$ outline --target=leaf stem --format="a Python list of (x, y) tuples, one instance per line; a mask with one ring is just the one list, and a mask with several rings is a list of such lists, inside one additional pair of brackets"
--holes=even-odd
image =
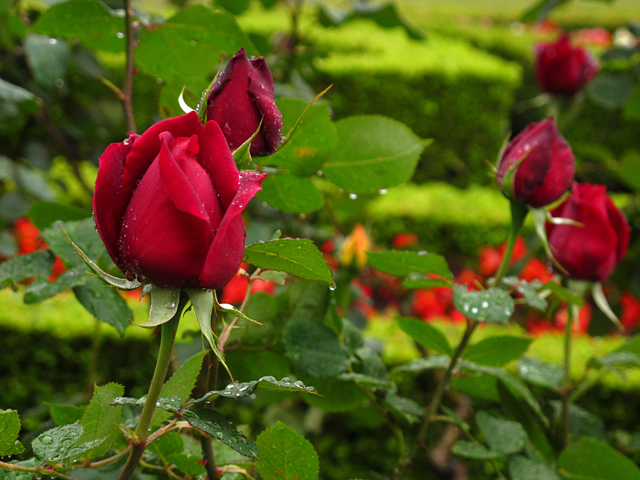
[(166, 377), (172, 354), (173, 348), (181, 314), (187, 302), (186, 295), (181, 294), (180, 302), (173, 318), (161, 326), (161, 342), (155, 369), (145, 404), (135, 430), (136, 438), (132, 444), (130, 454), (123, 470), (117, 480), (128, 480), (132, 475), (142, 456), (142, 455), (148, 444), (149, 428), (156, 404)]
[(403, 478), (418, 452), (423, 445), (431, 423), (437, 415), (442, 399), (449, 385), (453, 372), (457, 365), (466, 347), (478, 324), (478, 323), (471, 319), (467, 319), (467, 327), (462, 338), (451, 359), (448, 367), (438, 385), (430, 403), (428, 411), (422, 424), (416, 440), (409, 454), (404, 460), (402, 467), (399, 474), (396, 478)]
[(74, 477), (69, 476), (55, 470), (56, 469), (42, 468), (37, 468), (29, 467), (8, 463), (0, 461), (0, 468), (13, 471), (17, 471), (28, 472), (36, 474), (52, 476), (66, 480), (79, 480)]
[(134, 32), (132, 20), (133, 12), (131, 0), (125, 0), (125, 30), (126, 52), (126, 59), (125, 74), (122, 92), (122, 99), (124, 114), (128, 132), (137, 133), (137, 130), (132, 105), (133, 78), (134, 64), (134, 53), (135, 45)]

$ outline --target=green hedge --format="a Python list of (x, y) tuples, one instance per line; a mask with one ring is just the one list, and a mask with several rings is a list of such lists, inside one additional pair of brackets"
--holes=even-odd
[[(327, 96), (335, 119), (357, 114), (382, 114), (403, 122), (422, 138), (433, 138), (434, 142), (424, 153), (414, 178), (418, 181), (446, 180), (458, 186), (465, 186), (473, 182), (486, 184), (491, 180), (486, 176), (485, 158), (494, 162), (508, 127), (509, 113), (521, 76), (520, 67), (475, 48), (465, 41), (446, 37), (432, 33), (426, 42), (412, 41), (399, 29), (389, 30), (381, 29), (371, 22), (359, 21), (337, 28), (321, 28), (305, 21), (303, 30), (304, 38), (324, 54), (313, 63), (314, 72), (306, 72), (308, 80), (317, 92), (333, 84)], [(240, 20), (246, 30), (266, 35), (288, 26), (284, 12), (262, 12), (256, 9)]]

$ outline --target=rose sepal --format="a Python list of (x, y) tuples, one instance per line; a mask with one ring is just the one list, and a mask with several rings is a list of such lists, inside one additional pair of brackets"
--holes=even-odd
[[(500, 189), (504, 196), (512, 201), (517, 201), (515, 191), (515, 179), (518, 168), (527, 157), (531, 151), (527, 151), (529, 152), (524, 153), (521, 158), (517, 160), (514, 164), (509, 167), (507, 171), (504, 175)], [(503, 147), (503, 151), (507, 147)], [(502, 155), (502, 151), (500, 155), (500, 159)]]
[(530, 208), (534, 220), (535, 230), (542, 244), (547, 256), (558, 270), (564, 275), (568, 275), (568, 273), (564, 267), (556, 260), (551, 250), (551, 247), (548, 240), (546, 230), (546, 224), (548, 212), (543, 208)]
[(149, 319), (146, 323), (136, 325), (141, 327), (150, 328), (164, 324), (173, 318), (177, 311), (180, 298), (180, 288), (160, 288), (153, 285), (150, 291), (151, 301), (149, 315)]
[(621, 333), (623, 333), (625, 329), (624, 328), (616, 314), (612, 310), (605, 296), (601, 282), (595, 282), (592, 286), (592, 296), (595, 302), (598, 307), (612, 322)]
[(109, 284), (117, 288), (125, 290), (135, 290), (143, 284), (135, 280), (131, 281), (124, 278), (114, 276), (109, 274), (104, 271), (96, 264), (75, 244), (64, 230), (60, 224), (59, 228), (84, 262), (88, 266), (102, 279)]
[(234, 316), (242, 318), (263, 327), (265, 325), (249, 317), (241, 311), (235, 308), (233, 305), (225, 303), (218, 303), (217, 298), (214, 297), (215, 301), (215, 306), (217, 310), (223, 312), (228, 313), (232, 313)]
[(182, 89), (180, 94), (178, 98), (178, 102), (180, 107), (184, 113), (189, 113), (196, 110), (188, 106), (188, 105), (184, 99), (184, 91), (186, 87), (186, 84)]
[(199, 103), (195, 111), (199, 114), (200, 121), (203, 125), (206, 124), (207, 102), (209, 95), (220, 75), (222, 71), (223, 64), (221, 62), (219, 69), (207, 88), (204, 90)]
[(241, 166), (243, 164), (248, 164), (252, 163), (252, 157), (250, 153), (250, 149), (252, 141), (257, 135), (259, 133), (263, 123), (263, 119), (261, 119), (257, 129), (250, 138), (245, 141), (245, 142), (232, 153), (233, 158), (237, 166)]
[(333, 84), (332, 84), (314, 97), (308, 104), (300, 116), (294, 124), (289, 130), (280, 145), (278, 150), (283, 148), (290, 140), (292, 136), (296, 131), (298, 129), (309, 110), (314, 104), (332, 88)]
[(212, 330), (212, 315), (214, 306), (218, 303), (213, 290), (205, 290), (197, 288), (184, 288), (185, 292), (188, 294), (202, 332), (214, 353), (228, 374), (235, 388), (235, 382), (231, 372), (226, 363), (223, 355), (219, 347), (219, 339), (216, 332)]

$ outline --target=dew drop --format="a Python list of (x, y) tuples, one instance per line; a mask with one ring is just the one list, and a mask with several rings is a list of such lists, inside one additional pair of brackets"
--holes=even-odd
[(49, 38), (49, 43), (53, 45), (57, 44), (57, 40), (53, 38), (51, 38), (50, 40)]
[(474, 307), (471, 309), (471, 313), (473, 314), (477, 314), (478, 312), (478, 308)]
[(488, 309), (489, 304), (487, 303), (489, 302), (483, 301), (481, 305), (481, 307), (486, 309), (487, 307)]
[(116, 38), (124, 38), (124, 36), (125, 36), (123, 32), (117, 32), (116, 36), (118, 37)]
[(354, 200), (357, 199), (357, 194), (353, 193), (351, 193), (348, 195), (350, 199)]
[(388, 193), (388, 189), (381, 189), (377, 192), (381, 195), (384, 195)]
[(163, 82), (164, 81), (160, 78), (157, 78), (156, 81), (157, 84), (162, 84)]
[(64, 80), (60, 79), (56, 79), (55, 82), (54, 81), (56, 87), (61, 88), (65, 85)]

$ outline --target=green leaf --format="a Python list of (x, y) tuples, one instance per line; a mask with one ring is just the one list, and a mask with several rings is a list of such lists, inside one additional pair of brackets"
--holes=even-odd
[(57, 38), (77, 38), (88, 47), (111, 52), (123, 52), (125, 48), (124, 36), (118, 33), (124, 32), (124, 18), (117, 16), (102, 3), (88, 0), (70, 0), (52, 6), (39, 18), (32, 28), (32, 32)]
[(18, 134), (25, 125), (29, 117), (40, 109), (41, 103), (40, 99), (29, 91), (0, 79), (0, 134), (7, 135)]
[[(337, 142), (337, 135), (336, 128), (332, 122), (329, 113), (327, 104), (311, 105), (305, 116), (304, 120), (287, 141), (285, 145), (272, 155), (262, 158), (258, 161), (263, 164), (274, 165), (297, 176), (304, 177), (316, 174), (321, 168), (328, 155), (335, 149)], [(288, 132), (295, 124), (308, 105), (304, 100), (290, 98), (280, 98), (276, 103), (283, 116), (283, 132)]]
[(498, 454), (489, 450), (483, 445), (479, 443), (470, 441), (459, 440), (452, 446), (452, 453), (459, 456), (467, 458), (483, 460), (490, 459), (498, 456)]
[(291, 360), (293, 366), (303, 374), (323, 378), (334, 377), (347, 370), (350, 363), (350, 354), (346, 347), (339, 342), (332, 330), (314, 321), (300, 318), (289, 322), (283, 333), (282, 340), (284, 344), (286, 356)]
[(49, 201), (40, 201), (33, 204), (27, 214), (27, 216), (38, 229), (43, 230), (52, 226), (56, 221), (69, 222), (82, 220), (91, 216), (91, 212), (79, 209), (71, 206)]
[(545, 387), (555, 389), (564, 378), (564, 372), (562, 366), (558, 364), (553, 364), (525, 356), (518, 362), (518, 372), (521, 378), (528, 382)]
[[(570, 432), (573, 439), (584, 436), (592, 438), (605, 443), (608, 442), (607, 434), (604, 422), (600, 417), (584, 409), (573, 403), (569, 404), (569, 418)], [(557, 400), (553, 400), (549, 402), (554, 410), (556, 422), (561, 423), (563, 412), (563, 406), (561, 401)]]
[(582, 480), (640, 480), (640, 470), (637, 465), (628, 458), (622, 455), (611, 447), (601, 442), (584, 436), (561, 452), (558, 463), (564, 475), (571, 479)]
[[(207, 352), (203, 350), (189, 358), (171, 377), (163, 386), (160, 393), (160, 398), (167, 398), (178, 397), (182, 403), (186, 402), (193, 390), (202, 367), (204, 357)], [(155, 411), (152, 417), (151, 426), (158, 425), (171, 417), (172, 408), (169, 412)]]
[(334, 283), (331, 271), (327, 265), (322, 254), (310, 239), (281, 239), (272, 241), (257, 243), (245, 248), (244, 261), (266, 270), (274, 270), (286, 272), (307, 280), (314, 280), (329, 283)]
[(111, 406), (114, 399), (124, 394), (124, 387), (112, 383), (102, 386), (95, 386), (92, 398), (85, 410), (80, 423), (84, 428), (84, 432), (78, 443), (93, 442), (97, 440), (104, 439), (99, 445), (92, 449), (83, 452), (83, 457), (87, 459), (96, 458), (106, 454), (117, 437), (119, 433), (117, 425), (122, 422), (120, 406)]
[[(617, 175), (617, 178), (637, 192), (640, 191), (640, 153), (636, 151), (630, 151), (624, 153), (618, 167), (615, 171)], [(638, 92), (640, 92), (640, 88), (637, 88)]]
[(423, 408), (416, 402), (410, 399), (401, 397), (392, 391), (388, 392), (382, 404), (389, 411), (402, 419), (409, 424), (417, 423), (424, 416), (425, 412)]
[(435, 274), (452, 281), (453, 277), (446, 261), (443, 256), (421, 252), (395, 251), (385, 251), (383, 252), (369, 252), (368, 255), (369, 264), (374, 268), (388, 274), (399, 276), (415, 273), (422, 274)]
[(239, 15), (248, 9), (250, 4), (249, 0), (215, 0), (215, 4), (223, 8), (228, 11), (234, 15)]
[(30, 278), (48, 278), (51, 274), (52, 269), (55, 258), (51, 251), (47, 250), (37, 250), (37, 251), (10, 259), (0, 264), (0, 282), (4, 285), (15, 285), (20, 281)]
[(57, 86), (57, 82), (65, 78), (70, 50), (65, 41), (53, 39), (46, 36), (30, 34), (25, 40), (24, 47), (27, 61), (36, 81), (44, 87), (53, 88)]
[(537, 280), (531, 283), (514, 276), (502, 278), (502, 285), (508, 289), (513, 287), (518, 293), (522, 294), (527, 304), (532, 307), (541, 311), (545, 311), (547, 307), (547, 303), (545, 299), (541, 297), (538, 291), (543, 285)]
[(544, 284), (541, 291), (548, 290), (555, 294), (559, 299), (578, 306), (581, 307), (584, 305), (584, 298), (580, 295), (572, 292), (553, 281), (551, 281)]
[(303, 398), (305, 402), (313, 406), (328, 412), (344, 412), (352, 410), (362, 405), (368, 398), (361, 387), (355, 383), (334, 378), (324, 379), (318, 379), (314, 378), (307, 381), (312, 381), (320, 396), (312, 395), (304, 395)]
[(475, 420), (491, 449), (493, 451), (499, 454), (508, 455), (516, 453), (523, 449), (527, 438), (527, 434), (523, 427), (517, 422), (502, 419), (493, 416), (483, 411), (477, 413)]
[(459, 285), (455, 285), (453, 289), (454, 293), (453, 299), (455, 308), (466, 317), (477, 321), (489, 323), (507, 323), (515, 308), (514, 300), (508, 293), (501, 289), (492, 288), (480, 291), (467, 291), (466, 286)]
[(279, 422), (275, 426), (266, 430), (259, 435), (257, 442), (260, 453), (260, 460), (257, 464), (258, 471), (264, 480), (317, 480), (319, 473), (319, 462), (317, 454), (310, 442), (283, 423)]
[(285, 212), (296, 213), (306, 213), (318, 210), (324, 205), (324, 198), (322, 194), (308, 178), (302, 178), (288, 173), (278, 172), (272, 173), (262, 182), (262, 190), (258, 194), (259, 199), (267, 203), (273, 207)]
[(558, 6), (568, 2), (570, 0), (540, 0), (530, 8), (522, 15), (521, 20), (522, 22), (526, 22), (539, 23), (546, 19), (547, 17), (554, 8)]
[(240, 28), (232, 15), (222, 11), (214, 11), (202, 5), (192, 5), (184, 8), (164, 23), (149, 31), (142, 29), (141, 37), (135, 52), (136, 66), (149, 75), (164, 79), (170, 79), (175, 72), (191, 77), (203, 77), (218, 69), (220, 61), (220, 53), (235, 54), (241, 47), (245, 47), (248, 56), (258, 54), (248, 38)]
[(523, 399), (536, 414), (546, 427), (549, 423), (536, 399), (528, 388), (503, 368), (480, 365), (467, 361), (462, 361), (461, 368), (472, 371), (491, 375), (499, 379), (513, 392)]
[(430, 143), (417, 137), (408, 127), (397, 121), (384, 117), (370, 115), (349, 117), (336, 122), (338, 144), (321, 170), (329, 180), (346, 191), (356, 193), (368, 193), (402, 184), (409, 180), (413, 173), (423, 149)]
[(184, 442), (179, 433), (171, 432), (160, 437), (153, 441), (147, 448), (153, 453), (166, 465), (171, 465), (171, 461), (168, 459), (173, 455), (183, 452), (184, 448)]
[(594, 103), (604, 108), (613, 109), (620, 107), (626, 103), (632, 96), (635, 85), (634, 79), (628, 73), (616, 73), (605, 71), (597, 75), (585, 88), (587, 94)]
[(393, 372), (405, 372), (418, 373), (427, 370), (439, 368), (447, 368), (450, 362), (450, 358), (444, 354), (439, 356), (433, 356), (426, 358), (417, 359), (406, 365), (401, 366), (394, 369)]
[(354, 18), (358, 18), (371, 19), (381, 27), (390, 29), (398, 27), (402, 27), (410, 38), (414, 40), (425, 40), (425, 33), (420, 29), (413, 25), (404, 18), (399, 11), (397, 5), (393, 2), (377, 4), (370, 4), (366, 2), (353, 4)]
[(85, 285), (72, 288), (77, 299), (89, 313), (99, 320), (112, 325), (119, 333), (123, 334), (133, 318), (133, 314), (126, 302), (119, 294), (116, 290), (106, 285), (103, 281), (96, 277), (89, 275)]
[(84, 262), (67, 238), (67, 235), (77, 246), (83, 250), (86, 255), (96, 263), (101, 260), (110, 261), (110, 258), (98, 233), (96, 230), (93, 218), (87, 218), (87, 219), (79, 221), (56, 224), (45, 230), (41, 234), (53, 252), (61, 258), (66, 264), (74, 266), (83, 266)]
[(260, 326), (252, 322), (241, 322), (235, 331), (238, 332), (238, 337), (242, 339), (243, 345), (260, 346), (264, 346), (272, 344), (279, 338), (287, 317), (283, 313), (284, 307), (275, 297), (265, 292), (257, 292), (251, 294), (244, 311), (247, 316), (263, 324), (265, 326)]
[(519, 337), (507, 336), (497, 336), (487, 338), (477, 343), (468, 346), (464, 353), (463, 358), (478, 364), (499, 367), (518, 359), (526, 352), (532, 340)]
[(88, 278), (87, 268), (84, 266), (69, 270), (65, 272), (53, 282), (43, 279), (37, 280), (30, 284), (25, 291), (24, 300), (25, 304), (32, 304), (39, 303), (52, 297), (78, 286), (85, 285)]
[(204, 396), (197, 399), (189, 399), (188, 404), (199, 404), (219, 396), (236, 399), (252, 395), (258, 388), (278, 392), (308, 393), (318, 395), (314, 386), (307, 386), (301, 381), (291, 381), (289, 377), (285, 377), (278, 381), (272, 376), (264, 376), (257, 380), (249, 382), (238, 383), (230, 384), (223, 390), (216, 390), (208, 392)]
[(49, 409), (52, 420), (59, 426), (61, 426), (79, 422), (82, 418), (85, 411), (86, 407), (82, 406), (77, 406), (62, 404), (49, 404)]
[(547, 465), (554, 465), (556, 456), (553, 448), (548, 441), (546, 433), (528, 408), (501, 382), (498, 382), (497, 388), (499, 396), (499, 400), (506, 413), (521, 424), (526, 432), (532, 448)]
[(509, 463), (509, 470), (512, 480), (560, 480), (557, 474), (543, 463), (535, 463), (519, 454), (510, 458)]
[(213, 436), (237, 452), (252, 459), (258, 459), (258, 449), (255, 443), (240, 433), (237, 428), (230, 424), (224, 416), (216, 411), (194, 406), (185, 410), (183, 417), (190, 425)]
[(408, 318), (399, 318), (398, 321), (400, 328), (412, 338), (422, 345), (436, 352), (450, 356), (452, 352), (451, 348), (445, 336), (435, 327), (429, 324), (419, 320)]
[(75, 445), (81, 437), (83, 433), (83, 426), (76, 424), (72, 424), (54, 428), (48, 430), (37, 437), (32, 443), (32, 448), (35, 454), (38, 459), (51, 465), (53, 465), (65, 459), (79, 456), (83, 453), (99, 445), (103, 440)]
[(0, 457), (21, 453), (24, 449), (18, 439), (21, 425), (18, 412), (14, 410), (0, 410)]
[(488, 375), (475, 375), (473, 376), (466, 376), (452, 379), (451, 384), (454, 388), (464, 393), (477, 400), (487, 400), (493, 402), (499, 402), (498, 381), (495, 377)]

